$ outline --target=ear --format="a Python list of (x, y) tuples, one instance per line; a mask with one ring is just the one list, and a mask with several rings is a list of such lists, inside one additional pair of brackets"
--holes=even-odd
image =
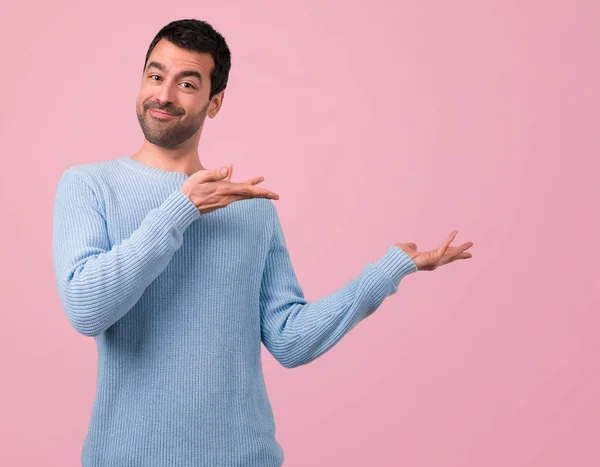
[(212, 99), (209, 107), (208, 114), (209, 118), (214, 118), (218, 113), (223, 103), (225, 90), (224, 90), (212, 97)]

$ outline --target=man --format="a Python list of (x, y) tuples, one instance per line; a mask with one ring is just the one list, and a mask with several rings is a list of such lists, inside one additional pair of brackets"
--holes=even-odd
[(341, 289), (317, 301), (307, 303), (292, 266), (275, 205), (277, 194), (257, 186), (264, 180), (260, 176), (241, 183), (232, 183), (232, 165), (222, 171), (203, 168), (197, 150), (205, 117), (215, 118), (222, 104), (230, 66), (230, 53), (223, 37), (205, 22), (194, 20), (174, 21), (160, 30), (148, 49), (136, 111), (145, 139), (137, 154), (99, 163), (71, 166), (60, 176), (55, 197), (53, 229), (53, 261), (60, 299), (69, 321), (78, 332), (96, 339), (98, 354), (97, 392), (81, 456), (83, 466), (228, 466), (281, 466), (285, 455), (275, 437), (275, 424), (261, 369), (261, 342), (281, 364), (289, 369), (310, 362), (326, 352), (359, 322), (374, 312), (386, 297), (396, 292), (401, 278), (418, 270), (432, 270), (441, 265), (472, 256), (465, 252), (473, 243), (450, 247), (455, 230), (439, 249), (422, 254), (413, 243), (392, 245), (382, 258), (365, 266), (361, 274)]

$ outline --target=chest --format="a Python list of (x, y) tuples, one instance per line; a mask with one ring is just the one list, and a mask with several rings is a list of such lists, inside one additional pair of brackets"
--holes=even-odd
[[(261, 274), (269, 247), (272, 234), (272, 228), (266, 204), (269, 201), (262, 199), (251, 199), (232, 202), (228, 206), (198, 217), (184, 232), (181, 246), (175, 253), (169, 269), (185, 268), (181, 272), (190, 275), (201, 275), (210, 269), (212, 274), (219, 276), (224, 280), (240, 275), (244, 276)], [(130, 238), (142, 225), (149, 212), (160, 207), (161, 204), (177, 186), (148, 186), (148, 197), (139, 197), (139, 191), (129, 193), (127, 189), (105, 193), (106, 226), (111, 248)]]
[[(115, 325), (110, 334), (113, 338), (135, 348), (150, 345), (152, 340), (167, 335), (182, 338), (188, 336), (191, 342), (211, 342), (224, 348), (238, 348), (241, 339), (253, 342), (260, 338), (260, 320), (258, 310), (260, 287), (272, 235), (272, 226), (264, 200), (235, 201), (226, 207), (201, 216), (184, 231), (181, 246), (174, 253), (166, 268), (149, 284), (133, 308)], [(160, 206), (161, 202), (169, 194), (167, 190), (154, 198), (140, 199), (133, 203), (127, 199), (127, 193), (116, 194), (106, 202), (106, 227), (112, 247), (128, 239), (139, 229), (148, 213)]]

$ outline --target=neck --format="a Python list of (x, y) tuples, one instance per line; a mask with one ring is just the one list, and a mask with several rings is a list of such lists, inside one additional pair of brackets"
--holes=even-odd
[(145, 140), (138, 152), (131, 156), (134, 160), (165, 171), (185, 173), (190, 176), (199, 170), (205, 170), (199, 159), (197, 147), (184, 147), (172, 149), (167, 149), (153, 145)]

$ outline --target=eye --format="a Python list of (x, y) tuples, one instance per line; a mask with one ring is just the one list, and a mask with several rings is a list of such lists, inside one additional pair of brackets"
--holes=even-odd
[(187, 82), (183, 82), (182, 85), (186, 85), (190, 86), (185, 89), (193, 89), (196, 87), (191, 84), (192, 83)]
[(149, 77), (152, 81), (153, 79), (151, 78), (155, 77), (160, 78), (160, 76), (156, 74), (151, 74), (153, 75), (149, 75)]

